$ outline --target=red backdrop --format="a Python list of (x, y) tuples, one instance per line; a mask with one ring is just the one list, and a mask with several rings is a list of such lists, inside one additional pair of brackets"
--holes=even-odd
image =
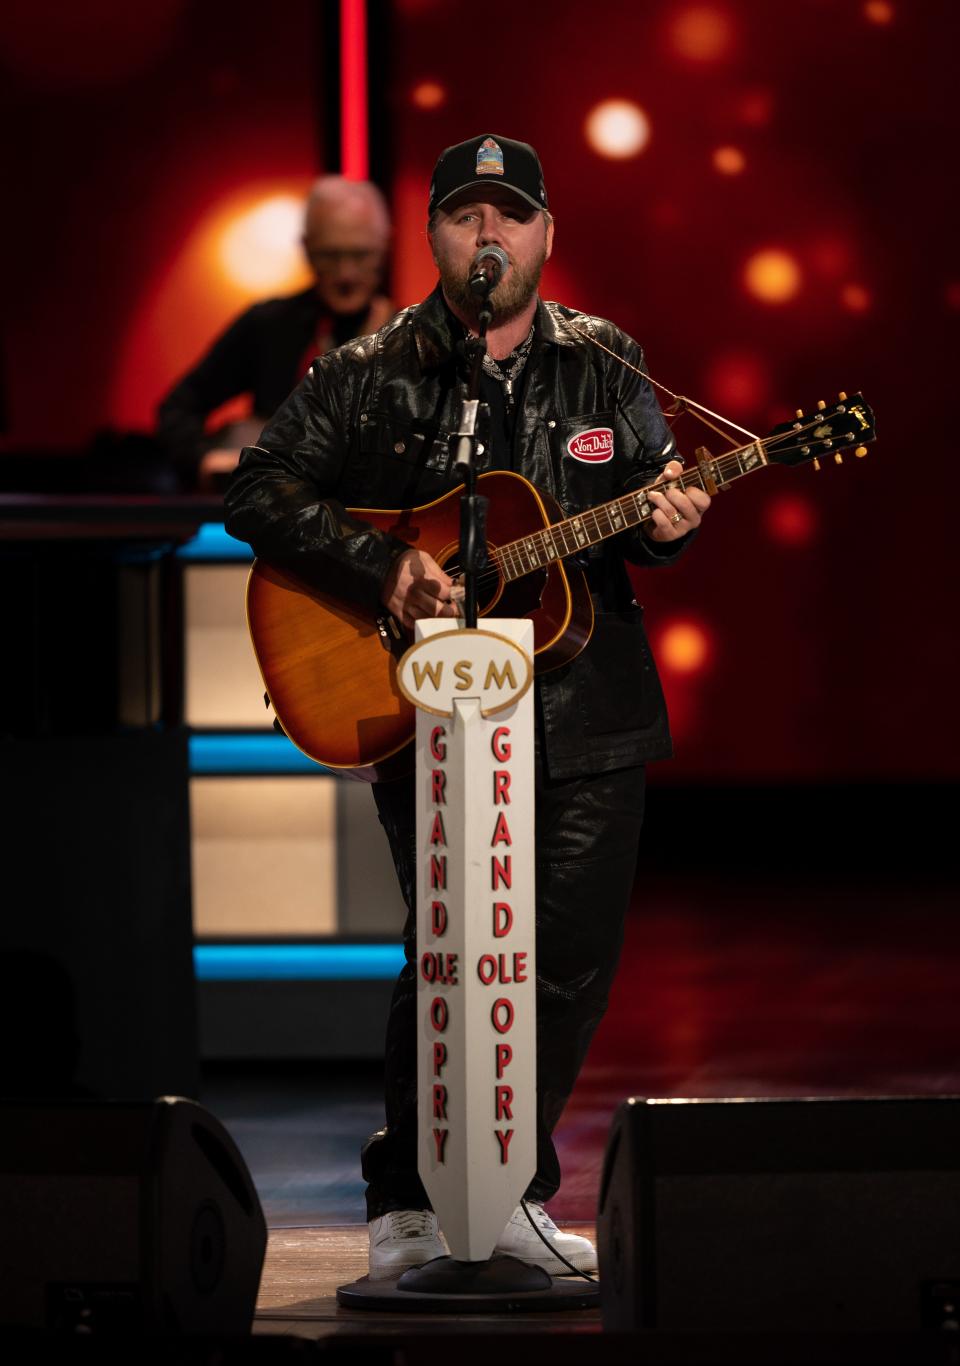
[[(955, 628), (947, 587), (953, 572), (950, 394), (960, 311), (957, 198), (953, 171), (960, 127), (951, 71), (960, 18), (955, 4), (844, 0), (724, 0), (522, 5), (468, 23), (463, 6), (440, 0), (401, 0), (390, 86), (396, 133), (399, 283), (405, 299), (417, 296), (432, 280), (422, 237), (425, 190), (437, 148), (483, 130), (533, 141), (541, 155), (558, 232), (544, 293), (616, 320), (644, 345), (653, 376), (761, 433), (797, 408), (861, 388), (877, 409), (880, 438), (865, 461), (846, 458), (842, 469), (764, 472), (720, 498), (694, 552), (673, 571), (640, 577), (639, 589), (670, 696), (678, 754), (663, 777), (941, 777), (958, 772)], [(611, 98), (636, 103), (648, 119), (649, 141), (638, 155), (614, 161), (592, 151), (584, 129), (592, 109)], [(781, 303), (763, 302), (744, 288), (744, 264), (768, 248), (786, 253), (799, 272), (796, 293)], [(703, 666), (685, 673), (666, 666), (664, 634), (678, 622), (701, 629), (709, 653)], [(720, 147), (741, 154), (740, 174), (723, 174), (713, 162)], [(687, 426), (682, 444), (688, 457), (706, 434)]]
[(13, 0), (0, 31), (0, 55), (8, 69), (18, 133), (14, 149), (18, 212), (7, 214), (7, 447), (82, 447), (101, 427), (148, 428), (158, 399), (224, 323), (257, 295), (219, 272), (211, 240), (224, 217), (257, 196), (302, 191), (316, 172), (318, 139), (315, 116), (316, 29), (309, 0), (288, 0), (278, 11), (220, 0), (153, 0), (149, 7), (102, 0), (71, 7), (45, 0)]
[[(608, 0), (590, 7), (535, 3), (477, 12), (447, 0), (396, 0), (388, 69), (373, 76), (390, 110), (397, 224), (394, 276), (400, 303), (418, 298), (433, 282), (422, 222), (429, 170), (439, 148), (482, 130), (526, 138), (539, 147), (558, 228), (544, 293), (616, 320), (644, 344), (653, 375), (756, 430), (838, 391), (862, 388), (877, 410), (880, 438), (867, 459), (828, 470), (762, 473), (719, 500), (694, 554), (673, 571), (640, 577), (639, 588), (670, 696), (679, 752), (668, 779), (950, 777), (960, 768), (956, 721), (949, 413), (960, 302), (957, 209), (952, 181), (960, 119), (950, 93), (959, 12), (951, 0), (797, 0), (791, 5), (752, 0)], [(137, 9), (109, 0), (72, 7), (20, 0), (9, 7), (0, 43), (17, 125), (6, 226), (8, 274), (4, 355), (8, 447), (82, 448), (99, 427), (147, 428), (157, 399), (217, 330), (259, 291), (224, 274), (215, 247), (228, 217), (265, 196), (298, 195), (318, 168), (316, 6), (297, 0), (278, 7), (165, 0)], [(650, 138), (633, 156), (600, 156), (584, 131), (590, 111), (614, 98), (641, 109)], [(765, 280), (787, 296), (773, 303), (748, 291), (744, 271), (753, 256), (772, 249), (786, 256)], [(704, 435), (689, 426), (680, 433), (687, 455)]]

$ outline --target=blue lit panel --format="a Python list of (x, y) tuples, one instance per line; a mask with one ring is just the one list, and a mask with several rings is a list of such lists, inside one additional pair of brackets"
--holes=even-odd
[(249, 546), (227, 534), (222, 523), (204, 523), (200, 527), (196, 536), (182, 546), (177, 553), (179, 558), (191, 562), (239, 562), (252, 563), (253, 554)]
[(399, 944), (263, 944), (199, 945), (194, 948), (195, 975), (198, 981), (305, 980), (394, 980), (404, 963), (403, 949)]
[(310, 759), (292, 744), (284, 734), (268, 733), (195, 734), (189, 738), (189, 761), (191, 775), (287, 775), (302, 774), (314, 776), (328, 774), (329, 770)]

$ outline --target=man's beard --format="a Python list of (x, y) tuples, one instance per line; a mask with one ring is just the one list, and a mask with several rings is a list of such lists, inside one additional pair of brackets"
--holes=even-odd
[[(512, 262), (509, 272), (490, 294), (494, 324), (507, 322), (522, 313), (536, 293), (546, 258), (545, 246), (537, 259), (524, 268)], [(453, 272), (445, 262), (439, 261), (440, 280), (445, 294), (450, 304), (465, 318), (476, 324), (482, 300), (469, 287), (469, 272), (461, 276)]]

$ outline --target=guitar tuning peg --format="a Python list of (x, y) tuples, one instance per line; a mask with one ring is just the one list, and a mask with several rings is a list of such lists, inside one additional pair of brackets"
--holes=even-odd
[(839, 401), (844, 402), (847, 398), (847, 393), (841, 390), (838, 394)]
[(836, 464), (841, 465), (843, 462), (842, 455), (839, 451), (834, 454), (834, 459)]
[(796, 416), (799, 420), (803, 418), (804, 414), (802, 409), (796, 409)]
[(859, 458), (865, 457), (867, 454), (867, 447), (863, 445), (858, 445), (854, 452), (855, 456)]
[(818, 400), (817, 407), (820, 412), (825, 409), (826, 405), (824, 400)]
[(819, 458), (814, 458), (813, 463), (813, 467), (814, 471), (820, 471), (821, 467), (820, 463)]

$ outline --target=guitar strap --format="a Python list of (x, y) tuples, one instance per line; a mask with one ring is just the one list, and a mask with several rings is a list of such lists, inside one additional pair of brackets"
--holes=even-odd
[(759, 441), (759, 436), (720, 414), (685, 396), (678, 395), (643, 370), (627, 361), (614, 351), (602, 343), (589, 332), (570, 323), (571, 329), (615, 359), (620, 365), (643, 378), (653, 386), (669, 396), (674, 401), (668, 410), (675, 417), (686, 411), (710, 428), (733, 446), (737, 444), (720, 428), (711, 419), (715, 419), (754, 441)]

